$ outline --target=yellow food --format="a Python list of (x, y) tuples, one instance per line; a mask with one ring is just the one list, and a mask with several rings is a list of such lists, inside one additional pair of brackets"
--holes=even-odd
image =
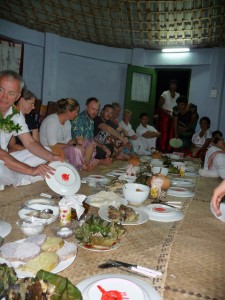
[(41, 247), (41, 250), (44, 251), (53, 252), (51, 251), (56, 251), (61, 248), (64, 244), (64, 242), (62, 238), (58, 237), (48, 237)]

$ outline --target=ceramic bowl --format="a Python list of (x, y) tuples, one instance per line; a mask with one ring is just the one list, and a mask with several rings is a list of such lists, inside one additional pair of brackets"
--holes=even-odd
[(20, 219), (22, 220), (17, 221), (17, 223), (16, 223), (24, 235), (28, 236), (32, 236), (37, 235), (41, 233), (42, 233), (46, 226), (46, 223), (42, 221), (32, 220), (31, 221)]
[(169, 171), (169, 169), (164, 167), (154, 166), (151, 170), (153, 174), (159, 174), (159, 173), (164, 175), (167, 176)]
[(142, 184), (134, 183), (128, 183), (123, 185), (123, 195), (124, 197), (130, 204), (135, 205), (139, 205), (143, 203), (148, 197), (149, 196), (150, 188), (147, 186)]

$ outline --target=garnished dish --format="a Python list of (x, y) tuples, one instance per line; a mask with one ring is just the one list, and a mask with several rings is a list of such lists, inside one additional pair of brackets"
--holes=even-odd
[(123, 205), (121, 205), (116, 207), (114, 206), (105, 206), (100, 208), (98, 213), (101, 218), (107, 221), (112, 222), (120, 223), (123, 225), (139, 225), (144, 223), (148, 221), (149, 218), (147, 213), (140, 209), (127, 206)]
[(115, 249), (115, 246), (118, 247), (120, 242), (119, 238), (125, 231), (122, 225), (117, 224), (108, 222), (101, 219), (100, 217), (92, 215), (87, 221), (83, 223), (81, 227), (74, 229), (76, 239), (78, 240), (78, 245), (86, 249), (96, 251), (107, 251)]
[(106, 205), (114, 205), (127, 204), (127, 200), (126, 200), (117, 194), (111, 191), (112, 192), (101, 191), (101, 192), (88, 196), (85, 202), (94, 207), (100, 207)]
[(35, 278), (18, 279), (15, 270), (11, 267), (9, 267), (5, 264), (0, 264), (0, 299), (11, 299), (42, 300), (46, 300), (50, 299), (59, 300), (63, 299), (66, 300), (83, 300), (81, 293), (76, 286), (73, 285), (68, 279), (58, 275), (48, 272), (41, 270), (38, 272)]
[(47, 237), (46, 234), (40, 234), (35, 236), (31, 236), (25, 239), (13, 242), (5, 243), (0, 249), (0, 263), (6, 263), (7, 265), (15, 267), (16, 274), (20, 278), (28, 277), (32, 277), (36, 275), (38, 271), (42, 269), (49, 272), (56, 273), (61, 271), (67, 267), (72, 263), (76, 256), (77, 251), (77, 247), (74, 243), (64, 242), (63, 238), (55, 237)]

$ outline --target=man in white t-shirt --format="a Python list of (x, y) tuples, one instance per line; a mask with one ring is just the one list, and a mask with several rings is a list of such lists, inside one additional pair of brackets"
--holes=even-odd
[[(21, 92), (24, 86), (24, 82), (20, 75), (13, 71), (8, 70), (0, 72), (0, 117), (3, 118), (0, 124), (0, 185), (22, 185), (31, 183), (41, 179), (41, 177), (49, 177), (49, 174), (54, 174), (54, 169), (47, 165), (46, 162), (50, 161), (60, 160), (58, 156), (53, 155), (50, 151), (46, 150), (40, 143), (36, 142), (30, 134), (23, 115), (16, 111), (13, 105), (20, 98)], [(9, 154), (7, 149), (9, 141), (12, 136), (18, 136), (26, 149)], [(3, 126), (7, 119), (9, 125), (7, 128)]]
[(140, 116), (140, 125), (137, 127), (136, 132), (137, 135), (140, 141), (140, 146), (142, 151), (147, 151), (151, 153), (154, 148), (155, 150), (156, 146), (156, 139), (162, 134), (153, 127), (149, 125), (148, 126), (149, 118), (147, 114), (148, 113), (142, 113)]

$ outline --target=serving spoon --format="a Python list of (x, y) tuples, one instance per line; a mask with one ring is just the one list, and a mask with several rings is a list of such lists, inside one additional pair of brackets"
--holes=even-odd
[(24, 204), (20, 207), (28, 210), (37, 211), (38, 211), (42, 213), (47, 213), (52, 215), (54, 213), (52, 209), (48, 208), (46, 208), (42, 210), (36, 209), (26, 205), (27, 204)]

